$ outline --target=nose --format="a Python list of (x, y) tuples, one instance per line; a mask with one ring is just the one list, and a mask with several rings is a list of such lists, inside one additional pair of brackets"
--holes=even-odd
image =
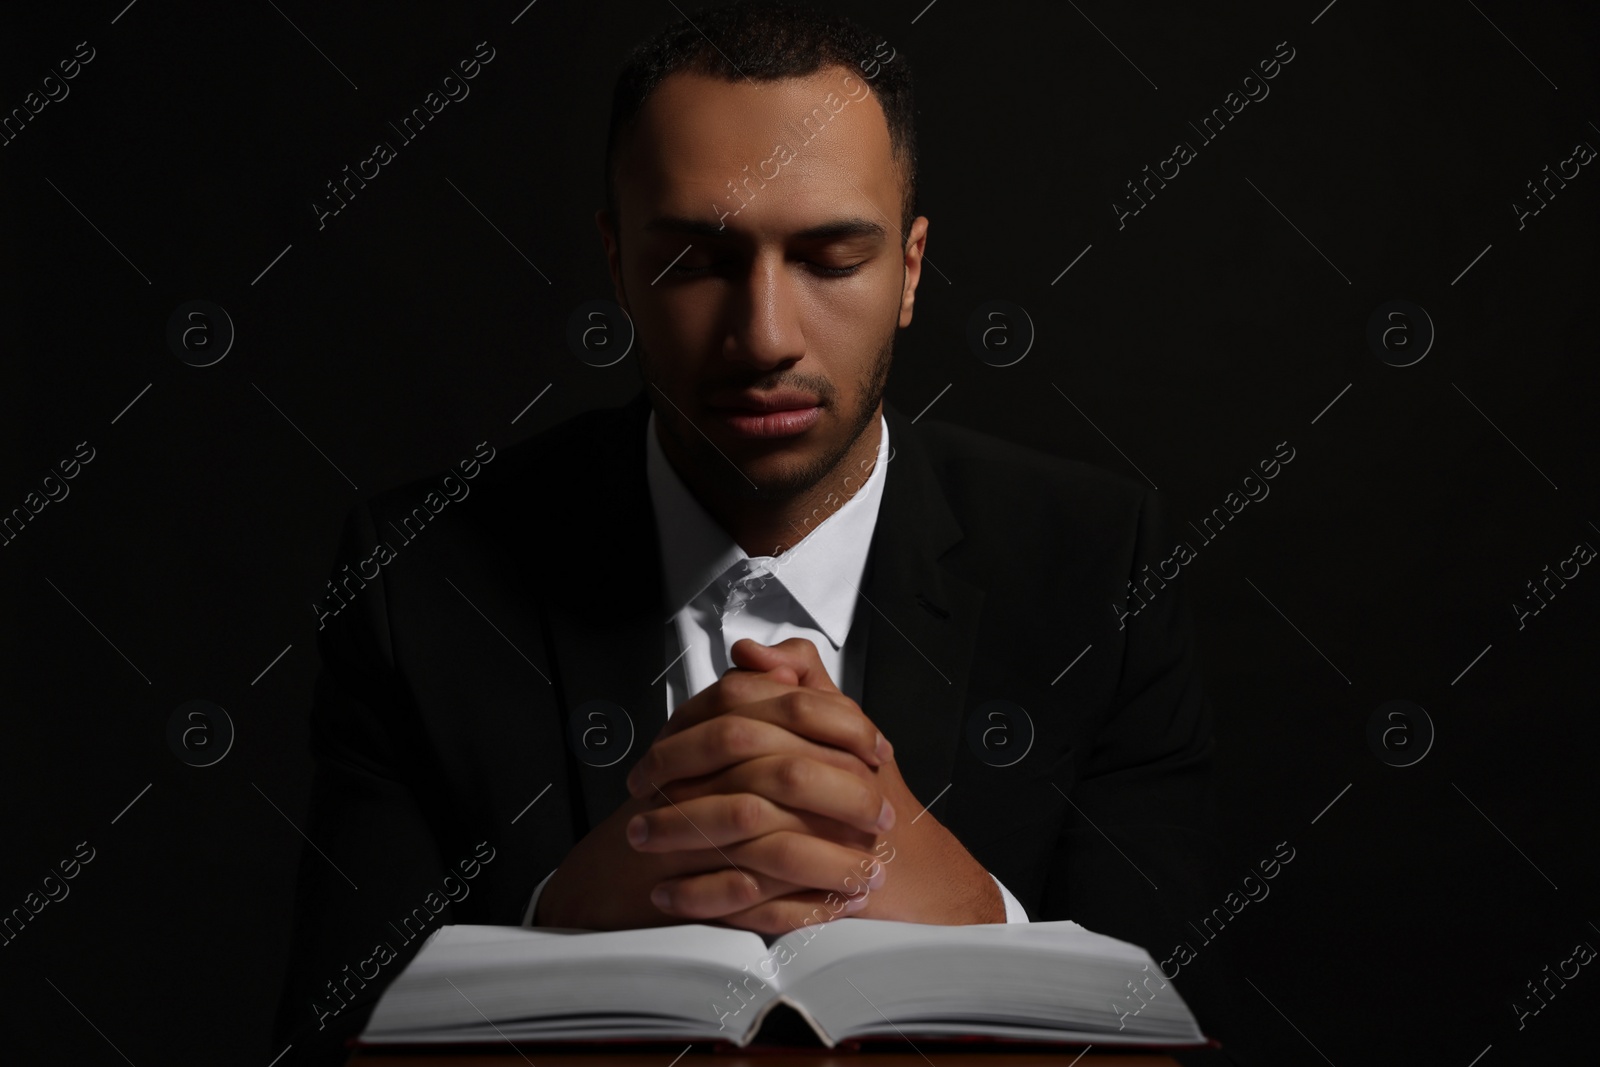
[(805, 338), (802, 326), (803, 296), (780, 252), (762, 252), (751, 260), (748, 274), (739, 286), (730, 313), (729, 334), (725, 341), (725, 354), (754, 370), (767, 371), (778, 369), (805, 356)]

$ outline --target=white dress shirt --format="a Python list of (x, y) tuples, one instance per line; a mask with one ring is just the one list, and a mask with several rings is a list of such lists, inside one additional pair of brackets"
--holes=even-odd
[[(714, 683), (732, 665), (728, 649), (743, 637), (769, 646), (795, 636), (811, 640), (826, 671), (843, 693), (860, 703), (864, 687), (866, 627), (852, 626), (889, 465), (889, 430), (881, 414), (878, 458), (866, 482), (841, 476), (835, 498), (845, 500), (779, 556), (749, 556), (705, 510), (678, 475), (660, 447), (653, 411), (646, 429), (647, 477), (659, 534), (665, 601), (672, 613), (664, 625), (667, 662), (665, 697), (668, 718), (678, 705)], [(996, 877), (1005, 904), (1006, 922), (1028, 922), (1026, 910)], [(522, 923), (528, 927), (548, 876), (535, 890)], [(897, 812), (897, 819), (909, 819), (909, 813)]]

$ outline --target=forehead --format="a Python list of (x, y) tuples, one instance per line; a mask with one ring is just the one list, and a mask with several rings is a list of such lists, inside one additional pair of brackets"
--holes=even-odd
[(682, 71), (665, 78), (644, 104), (621, 156), (616, 185), (623, 219), (639, 225), (660, 214), (721, 221), (728, 229), (753, 233), (795, 231), (836, 215), (856, 215), (880, 221), (892, 232), (898, 227), (899, 180), (884, 114), (864, 80), (846, 67), (827, 67), (811, 75), (772, 81), (728, 80)]

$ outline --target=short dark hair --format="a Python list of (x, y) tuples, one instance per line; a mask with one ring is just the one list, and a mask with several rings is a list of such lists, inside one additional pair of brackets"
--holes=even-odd
[(916, 158), (914, 102), (909, 61), (895, 48), (888, 63), (878, 50), (886, 41), (847, 17), (765, 0), (738, 0), (730, 5), (702, 8), (657, 32), (634, 48), (619, 73), (614, 86), (605, 158), (606, 208), (616, 221), (615, 163), (621, 137), (631, 129), (647, 99), (667, 76), (684, 71), (726, 79), (768, 81), (811, 75), (826, 67), (839, 66), (872, 73), (857, 77), (871, 87), (887, 120), (892, 156), (900, 168), (903, 181), (901, 232), (903, 244), (916, 214)]

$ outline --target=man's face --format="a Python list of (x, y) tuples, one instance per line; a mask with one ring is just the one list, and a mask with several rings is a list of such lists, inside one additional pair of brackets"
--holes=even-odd
[[(837, 466), (876, 416), (888, 373), (895, 330), (909, 324), (928, 220), (916, 219), (906, 248), (901, 237), (901, 176), (891, 155), (886, 120), (866, 84), (845, 68), (834, 66), (811, 76), (770, 82), (733, 81), (680, 72), (667, 78), (649, 98), (620, 152), (615, 186), (621, 232), (602, 211), (599, 218), (617, 291), (637, 330), (639, 363), (661, 428), (707, 477), (746, 499), (782, 499), (809, 490)], [(750, 402), (740, 394), (777, 392), (800, 394), (786, 416), (730, 410)]]

